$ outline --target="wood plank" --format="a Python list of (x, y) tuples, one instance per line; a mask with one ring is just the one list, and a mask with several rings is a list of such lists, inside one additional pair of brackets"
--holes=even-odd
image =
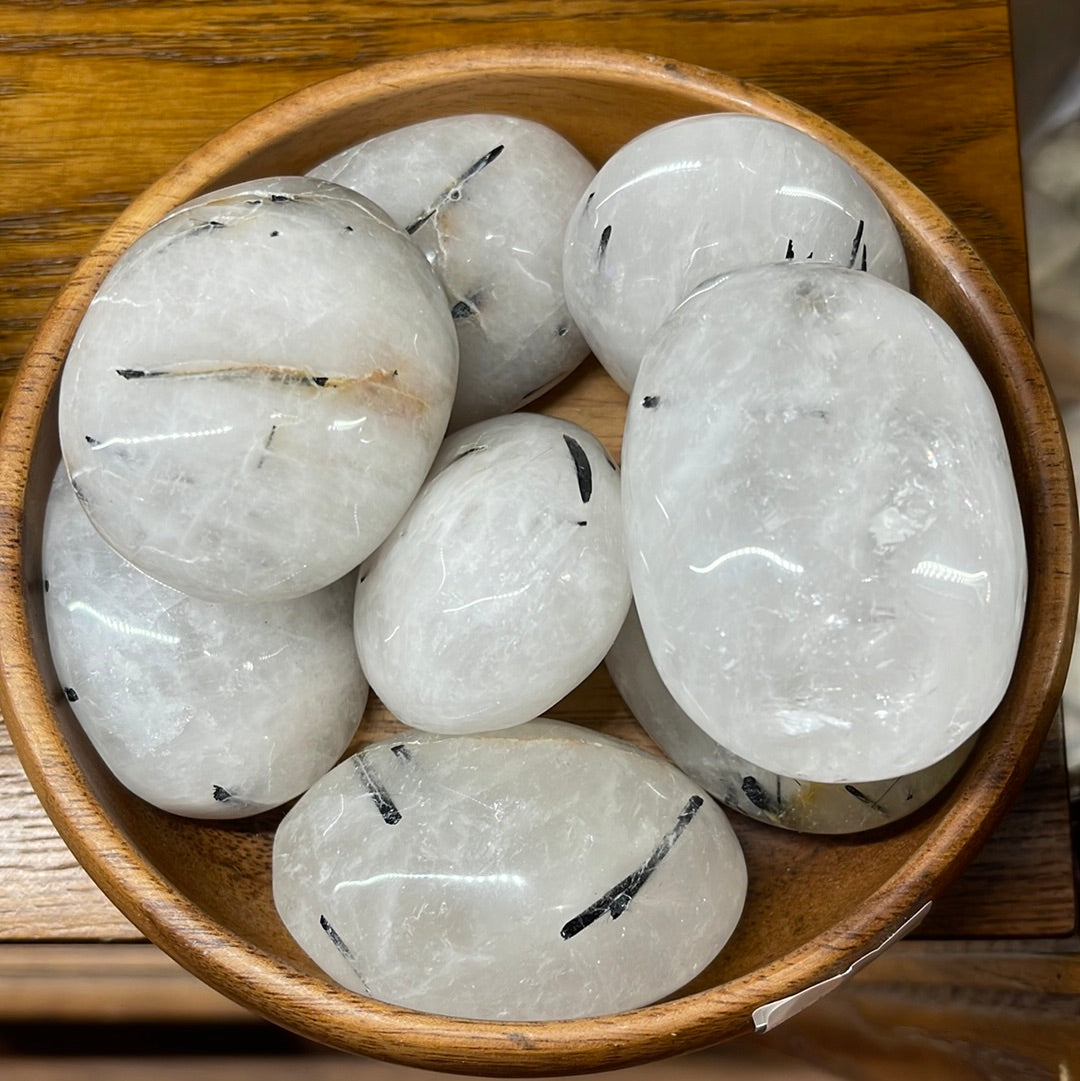
[[(306, 1081), (428, 1081), (443, 1076), (432, 1072), (317, 1051), (267, 1055), (198, 1054), (195, 1050), (184, 1056), (124, 1057), (119, 1048), (116, 1053), (100, 1056), (0, 1058), (0, 1070), (6, 1081), (204, 1081), (208, 1077), (218, 1081), (293, 1081), (299, 1074)], [(619, 1074), (620, 1081), (783, 1081), (829, 1081), (836, 1076), (765, 1047), (748, 1045), (646, 1066), (629, 1068)]]
[(1080, 942), (1076, 938), (1054, 944), (1011, 943), (996, 949), (980, 944), (943, 943), (936, 951), (930, 943), (905, 943), (872, 964), (846, 986), (808, 1009), (772, 1034), (774, 1046), (854, 1081), (904, 1081), (916, 1074), (922, 1081), (982, 1081), (986, 1078), (1043, 1078), (1063, 1081), (1080, 1076)]
[[(309, 83), (388, 56), (467, 43), (521, 41), (585, 42), (642, 50), (726, 71), (791, 97), (848, 130), (897, 166), (944, 208), (987, 259), (1022, 314), (1029, 315), (1007, 5), (999, 0), (880, 0), (876, 3), (811, 0), (764, 8), (755, 0), (684, 0), (671, 5), (644, 0), (572, 0), (558, 4), (476, 2), (449, 9), (429, 0), (309, 3), (299, 0), (188, 4), (75, 0), (63, 3), (0, 4), (0, 156), (6, 176), (0, 204), (0, 397), (51, 297), (109, 220), (139, 191), (211, 135), (265, 103)], [(272, 21), (272, 33), (250, 32)]]
[(918, 937), (975, 938), (1017, 938), (1070, 935), (1077, 927), (1075, 876), (1070, 838), (1070, 810), (1063, 727), (1060, 714), (1022, 791), (989, 840), (957, 881), (938, 898)]
[(89, 878), (54, 829), (32, 789), (12, 747), (5, 727), (0, 723), (0, 939), (11, 941), (23, 940), (140, 939), (141, 935), (121, 914)]
[[(890, 987), (906, 986), (915, 994), (921, 988), (962, 987), (972, 993), (1080, 997), (1080, 937), (1074, 935), (1063, 939), (1046, 939), (1019, 941), (907, 941), (888, 951), (857, 975), (851, 988)], [(1080, 1021), (1080, 1006), (1078, 1002), (1077, 1016)]]
[[(820, 1075), (800, 1059), (842, 1076), (873, 1080), (908, 1077), (916, 1062), (925, 1081), (1006, 1076), (1059, 1077), (1061, 1065), (1076, 1071), (1077, 998), (1080, 994), (1080, 938), (1061, 941), (984, 943), (900, 942), (839, 990), (762, 1038), (750, 1038), (664, 1064), (664, 1077), (725, 1077), (807, 1079)], [(205, 986), (149, 944), (0, 944), (0, 1074), (7, 1079), (159, 1077), (158, 1062), (122, 1056), (143, 1049), (124, 1024), (204, 1025), (189, 1038), (191, 1059), (161, 1059), (179, 1081), (196, 1076), (273, 1079), (264, 1069), (271, 1061), (312, 1078), (362, 1075), (371, 1081), (412, 1081), (431, 1074), (331, 1053), (276, 1031)], [(49, 1058), (64, 1027), (104, 1022), (111, 1027), (94, 1035), (96, 1075), (87, 1058)], [(236, 1074), (218, 1073), (218, 1062), (198, 1049), (227, 1045)], [(646, 1079), (662, 1067), (653, 1065), (623, 1071)], [(276, 1047), (273, 1060), (259, 1057), (259, 1040)]]
[(18, 944), (0, 943), (0, 1024), (39, 1022), (66, 1024), (91, 1022), (218, 1023), (255, 1021), (254, 1015), (200, 982), (154, 946), (144, 942), (126, 943)]
[[(639, 49), (735, 73), (798, 100), (856, 135), (923, 187), (956, 221), (991, 265), (1023, 315), (1029, 315), (1007, 5), (1003, 0), (797, 0), (780, 7), (755, 0), (476, 0), (449, 9), (430, 0), (44, 0), (0, 4), (0, 402), (17, 361), (67, 274), (106, 225), (139, 191), (205, 139), (255, 108), (306, 84), (379, 58), (445, 45), (510, 40), (586, 42)], [(0, 1011), (70, 1010), (72, 1019), (117, 1015), (224, 1018), (238, 1010), (147, 945), (76, 864), (45, 817), (0, 726)], [(1067, 821), (1059, 745), (1051, 742), (1018, 804), (977, 861), (936, 908), (928, 932), (943, 935), (1062, 935), (1074, 925)], [(1007, 962), (967, 959), (981, 980), (1017, 979)], [(912, 954), (928, 980), (957, 975), (955, 962)], [(74, 943), (15, 958), (18, 939)], [(1026, 961), (1050, 980), (1058, 960)], [(77, 940), (120, 939), (100, 948)]]
[[(437, 1074), (331, 1051), (280, 1031), (206, 987), (150, 944), (6, 944), (0, 945), (0, 1075), (7, 1081), (107, 1081), (134, 1081), (148, 1077), (160, 1081), (195, 1081), (212, 1076), (217, 1081), (290, 1081), (299, 1073), (309, 1081), (422, 1081)], [(793, 1059), (767, 1042), (753, 1038), (663, 1063), (631, 1068), (619, 1073), (629, 1081), (663, 1077), (675, 1081), (738, 1079), (742, 1081), (827, 1081), (832, 1075)], [(68, 1039), (80, 1040), (60, 1058), (56, 1052)], [(179, 1045), (178, 1051), (165, 1056), (161, 1047)], [(104, 1026), (91, 1034), (88, 1025)]]
[[(1033, 938), (1071, 933), (1076, 925), (1076, 899), (1068, 836), (1068, 805), (1060, 724), (1056, 726), (1021, 796), (971, 866), (937, 903), (918, 935), (961, 937)], [(0, 942), (101, 939), (138, 940), (140, 935), (105, 897), (71, 855), (49, 821), (22, 770), (5, 729), (0, 724)]]

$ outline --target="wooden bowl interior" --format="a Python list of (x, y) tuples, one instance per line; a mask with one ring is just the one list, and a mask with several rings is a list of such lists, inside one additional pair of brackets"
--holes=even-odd
[[(748, 1031), (753, 1008), (842, 971), (948, 883), (978, 846), (1033, 761), (1063, 681), (1063, 642), (1071, 641), (1073, 513), (1067, 458), (1053, 403), (1025, 334), (984, 267), (931, 204), (885, 164), (816, 117), (763, 91), (696, 69), (623, 54), (537, 48), (472, 50), (377, 66), (301, 92), (263, 111), (200, 150), (136, 202), (104, 239), (48, 317), (17, 387), (4, 452), (22, 438), (27, 477), (4, 495), (7, 516), (23, 514), (18, 582), (24, 621), (17, 634), (6, 633), (4, 709), (28, 772), (66, 840), (104, 889), (142, 930), (205, 980), (279, 1023), (334, 1046), (429, 1068), (496, 1074), (559, 1072), (630, 1064), (702, 1046)], [(1002, 412), (1021, 496), (1031, 563), (1029, 611), (1016, 676), (974, 754), (946, 793), (908, 820), (869, 834), (831, 839), (791, 834), (732, 816), (744, 843), (751, 876), (746, 915), (730, 945), (688, 989), (657, 1007), (593, 1021), (507, 1026), (418, 1015), (347, 994), (325, 980), (286, 934), (274, 910), (270, 887), (270, 846), (279, 811), (247, 822), (216, 824), (181, 819), (150, 807), (116, 783), (83, 737), (51, 669), (44, 628), (38, 543), (48, 482), (59, 459), (55, 404), (59, 365), (92, 292), (119, 252), (168, 208), (198, 193), (243, 179), (304, 171), (326, 155), (367, 135), (433, 116), (470, 111), (497, 111), (532, 117), (560, 130), (597, 164), (639, 131), (675, 117), (714, 110), (755, 111), (805, 128), (848, 157), (880, 193), (902, 229), (916, 291), (953, 325), (979, 364)], [(618, 456), (626, 397), (591, 361), (537, 406), (587, 425)], [(648, 744), (601, 668), (551, 714)], [(374, 702), (361, 729), (360, 742), (384, 736), (395, 724)]]

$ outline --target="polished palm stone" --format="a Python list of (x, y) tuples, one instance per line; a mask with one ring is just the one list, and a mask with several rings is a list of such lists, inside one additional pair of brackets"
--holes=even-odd
[(741, 914), (748, 880), (740, 846), (720, 807), (664, 759), (575, 726), (543, 720), (503, 732), (462, 736), (415, 735), (372, 744), (317, 782), (286, 815), (276, 833), (273, 855), (273, 897), (286, 928), (321, 969), (348, 989), (411, 1009), (481, 1019), (550, 1020), (610, 1013), (642, 1006), (675, 991), (703, 969), (725, 945)]
[(447, 438), (417, 499), (389, 538), (365, 567), (356, 591), (355, 635), (363, 669), (382, 702), (405, 724), (432, 732), (469, 732), (502, 728), (534, 719), (569, 692), (600, 663), (619, 630), (631, 599), (623, 536), (618, 472), (595, 437), (573, 423), (536, 414), (519, 413), (474, 424)]
[(311, 179), (286, 177), (246, 183), (199, 197), (165, 217), (127, 250), (106, 278), (81, 323), (62, 374), (59, 435), (69, 472), (96, 527), (113, 547), (147, 573), (178, 589), (212, 600), (295, 597), (325, 586), (358, 565), (385, 538), (418, 490), (444, 434), (456, 382), (457, 342), (441, 288), (422, 255), (377, 207), (345, 187)]
[(629, 406), (623, 455), (623, 494), (634, 595), (650, 653), (665, 684), (685, 712), (722, 746), (772, 772), (800, 780), (861, 784), (921, 771), (951, 753), (988, 719), (1009, 683), (1023, 621), (1026, 581), (1024, 535), (1006, 443), (992, 397), (968, 354), (945, 322), (911, 294), (870, 275), (823, 264), (781, 264), (723, 275), (688, 298), (658, 332), (643, 363)]
[(115, 553), (94, 531), (61, 467), (55, 475), (46, 510), (42, 559), (45, 613), (53, 663), (67, 701), (101, 757), (120, 782), (147, 801), (172, 813), (201, 818), (237, 818), (274, 807), (296, 796), (333, 766), (346, 748), (363, 715), (368, 691), (353, 647), (350, 618), (354, 575), (303, 598), (259, 604), (206, 602), (184, 595), (147, 577)]
[(916, 812), (941, 791), (968, 757), (977, 737), (971, 738), (941, 761), (911, 775), (867, 783), (825, 784), (778, 775), (735, 755), (714, 740), (681, 709), (662, 682), (651, 657), (633, 604), (623, 627), (604, 662), (618, 691), (645, 731), (680, 769), (729, 807), (761, 822), (795, 831), (824, 834), (851, 833), (874, 829)]
[(385, 209), (422, 249), (444, 285), (460, 343), (460, 371), (451, 429), (519, 408), (573, 370), (590, 351), (566, 308), (562, 284), (562, 249), (566, 222), (596, 170), (568, 141), (543, 124), (507, 115), (469, 114), (434, 119), (382, 134), (341, 152), (312, 170), (312, 174), (356, 189)]
[(570, 310), (600, 362), (623, 389), (629, 391), (651, 334), (692, 289), (715, 275), (745, 265), (813, 259), (866, 270), (905, 288), (908, 282), (905, 255), (896, 228), (877, 195), (850, 165), (816, 139), (787, 125), (760, 117), (731, 113), (687, 117), (649, 129), (617, 151), (603, 166), (580, 200), (567, 228), (564, 261), (564, 285)]

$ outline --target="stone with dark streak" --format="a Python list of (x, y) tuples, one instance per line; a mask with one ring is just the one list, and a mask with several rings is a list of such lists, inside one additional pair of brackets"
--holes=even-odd
[(597, 358), (624, 390), (630, 391), (645, 348), (662, 321), (687, 294), (708, 279), (742, 266), (781, 261), (820, 261), (866, 270), (905, 288), (909, 280), (901, 238), (879, 198), (851, 166), (814, 137), (776, 121), (734, 112), (689, 117), (651, 128), (619, 149), (606, 161), (573, 212), (567, 231), (563, 271), (568, 307)]
[[(277, 831), (273, 857), (273, 895), (279, 914), (296, 941), (329, 976), (351, 990), (413, 1009), (474, 1018), (513, 1021), (548, 1020), (611, 1013), (646, 1005), (680, 988), (718, 955), (738, 922), (746, 894), (746, 868), (736, 835), (713, 800), (663, 758), (576, 726), (542, 719), (504, 732), (458, 736), (413, 735), (366, 746), (361, 770), (348, 760), (316, 783), (287, 814)], [(384, 812), (387, 801), (398, 811), (391, 823)]]
[(423, 255), (378, 207), (346, 187), (309, 178), (285, 177), (251, 182), (203, 195), (170, 213), (130, 246), (107, 276), (82, 321), (66, 363), (60, 393), (60, 434), (65, 461), (97, 529), (127, 559), (168, 585), (211, 601), (268, 600), (300, 596), (326, 586), (356, 566), (382, 541), (416, 493), (444, 433), (457, 381), (457, 337), (443, 290)]
[(416, 501), (390, 537), (368, 563), (356, 593), (355, 634), (364, 672), (385, 705), (405, 724), (428, 731), (465, 732), (502, 728), (534, 719), (568, 693), (598, 665), (617, 634), (630, 602), (629, 578), (622, 532), (620, 481), (598, 440), (577, 424), (536, 414), (518, 413), (473, 424), (447, 438)]
[(562, 244), (567, 219), (596, 170), (569, 142), (545, 125), (509, 115), (465, 114), (434, 119), (379, 135), (338, 153), (312, 170), (312, 174), (356, 189), (386, 210), (423, 250), (445, 286), (460, 344), (460, 377), (450, 425), (452, 430), (515, 409), (566, 376), (585, 358), (589, 350), (567, 311), (562, 285)]
[(963, 343), (945, 321), (911, 293), (854, 267), (795, 261), (732, 270), (693, 291), (666, 320), (647, 349), (639, 376), (641, 389), (660, 396), (663, 408), (628, 410), (623, 446), (623, 497), (634, 597), (651, 655), (674, 700), (721, 746), (782, 777), (857, 787), (925, 770), (953, 753), (989, 719), (1009, 685), (1025, 613), (1027, 561), (1016, 483), (995, 400)]
[(976, 737), (972, 737), (942, 760), (910, 775), (856, 784), (825, 784), (776, 774), (732, 753), (710, 736), (685, 713), (666, 688), (653, 663), (634, 605), (604, 662), (616, 688), (640, 724), (671, 760), (727, 807), (769, 825), (800, 832), (823, 834), (855, 833), (884, 826), (919, 810), (943, 790), (971, 753)]
[(303, 598), (252, 604), (208, 602), (185, 595), (148, 577), (109, 548), (93, 528), (61, 467), (55, 474), (46, 509), (42, 557), (50, 587), (43, 597), (52, 661), (69, 707), (116, 778), (146, 801), (172, 813), (199, 818), (237, 818), (268, 810), (294, 797), (337, 762), (361, 720), (368, 690), (355, 652), (351, 629), (352, 575)]

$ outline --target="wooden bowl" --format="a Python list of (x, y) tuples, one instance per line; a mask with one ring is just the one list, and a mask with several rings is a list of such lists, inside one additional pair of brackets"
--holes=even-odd
[[(764, 1026), (772, 1004), (835, 978), (886, 942), (951, 881), (980, 845), (1031, 768), (1060, 696), (1075, 619), (1075, 507), (1068, 459), (1057, 409), (1027, 335), (987, 269), (934, 205), (878, 157), (816, 116), (770, 93), (709, 71), (645, 56), (587, 48), (530, 46), (463, 49), (378, 64), (300, 91), (251, 116), (198, 150), (132, 204), (84, 261), (51, 309), (20, 370), (0, 433), (0, 620), (3, 712), (25, 769), (63, 838), (106, 894), (143, 933), (208, 984), (289, 1030), (338, 1048), (421, 1067), (501, 1076), (562, 1073), (625, 1066), (715, 1044)], [(45, 493), (58, 458), (56, 388), (67, 348), (95, 289), (121, 252), (162, 214), (195, 194), (243, 179), (305, 170), (333, 151), (366, 136), (436, 115), (485, 110), (521, 114), (553, 125), (598, 164), (637, 132), (680, 116), (720, 109), (777, 118), (812, 134), (850, 161), (878, 192), (899, 226), (910, 262), (913, 289), (949, 322), (974, 356), (994, 396), (1007, 434), (1026, 530), (1030, 575), (1025, 627), (1012, 683), (967, 765), (943, 796), (912, 818), (869, 835), (828, 838), (795, 835), (738, 820), (751, 876), (745, 918), (725, 952), (689, 987), (660, 1004), (622, 1014), (575, 1021), (524, 1024), (476, 1022), (414, 1012), (347, 993), (323, 977), (292, 943), (275, 913), (270, 890), (270, 849), (276, 814), (237, 824), (201, 823), (161, 813), (123, 790), (109, 775), (80, 732), (51, 667), (44, 628), (39, 551)], [(618, 454), (626, 396), (591, 362), (541, 403), (542, 408), (585, 424)], [(643, 741), (601, 669), (552, 714)], [(364, 741), (384, 735), (391, 723), (376, 703), (361, 733)]]

